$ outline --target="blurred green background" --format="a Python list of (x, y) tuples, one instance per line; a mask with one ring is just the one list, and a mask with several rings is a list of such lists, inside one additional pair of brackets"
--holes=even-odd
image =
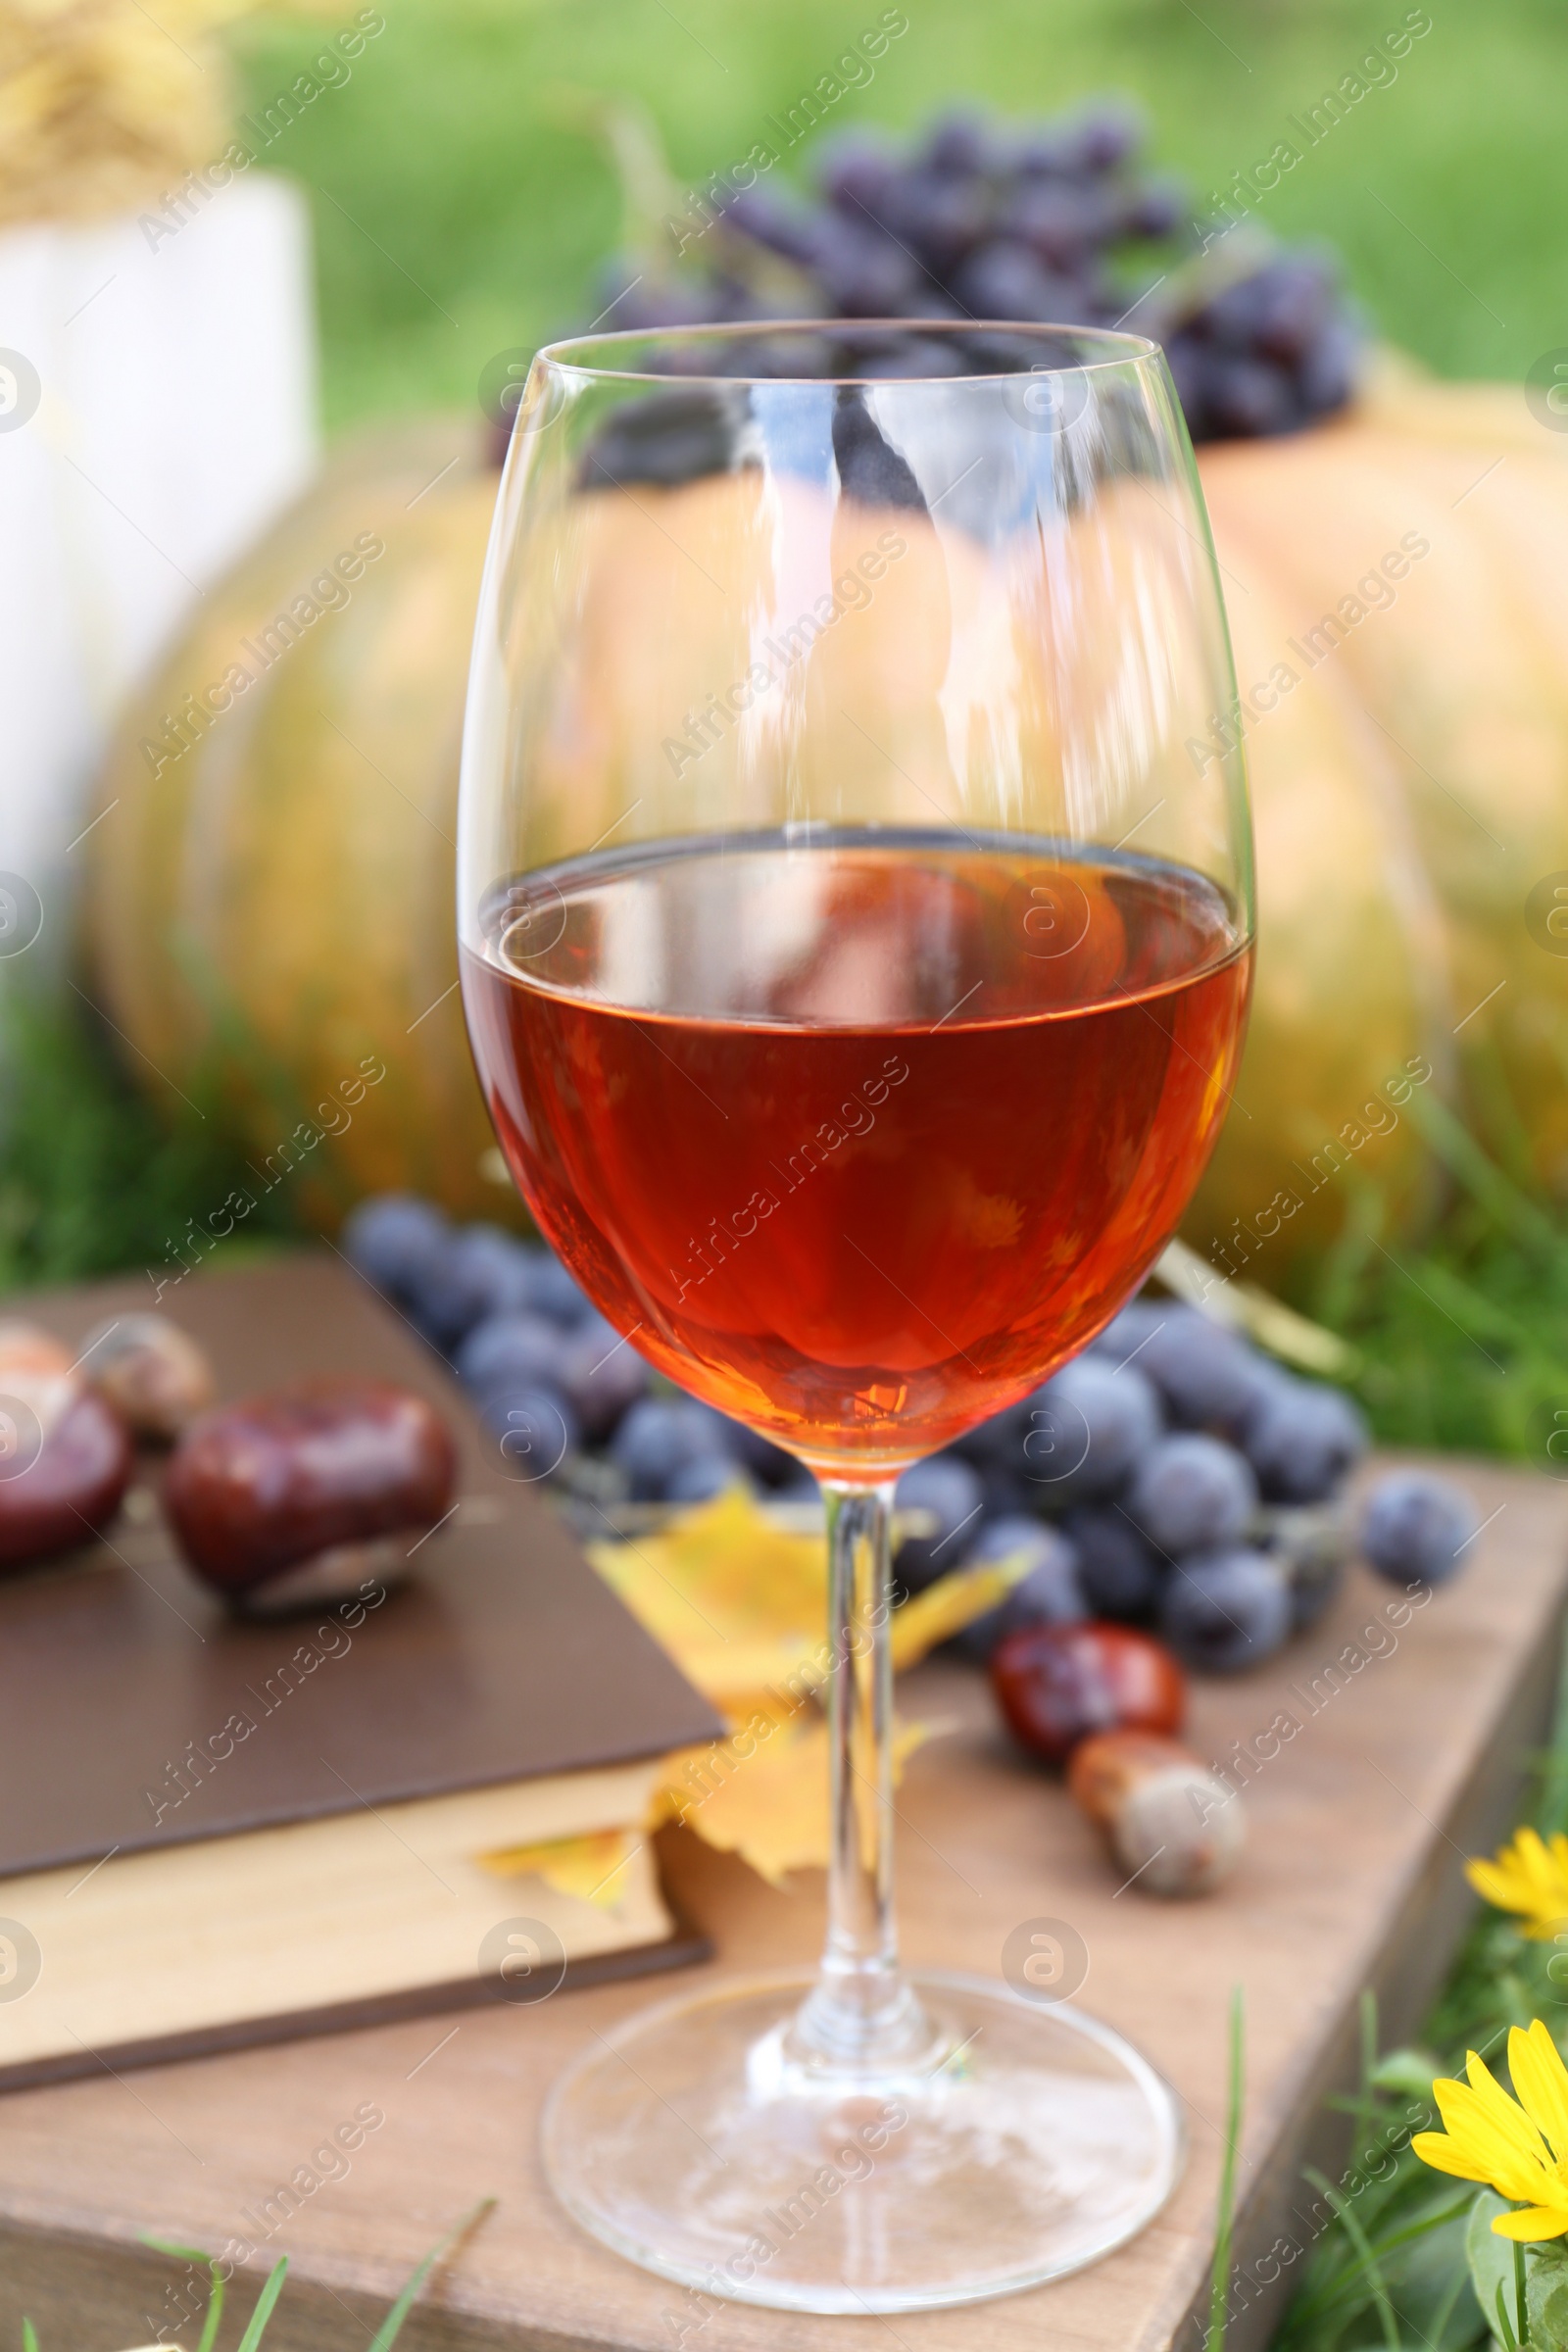
[[(318, 238), (326, 415), (334, 429), (361, 417), (471, 401), (486, 357), (587, 322), (597, 272), (621, 233), (617, 180), (601, 142), (583, 127), (584, 93), (630, 95), (647, 107), (676, 174), (691, 185), (745, 154), (769, 115), (810, 87), (850, 37), (878, 19), (875, 0), (384, 0), (385, 30), (368, 41), (346, 85), (324, 91), (268, 151), (267, 166), (295, 174), (311, 191)], [(1568, 340), (1562, 225), (1568, 214), (1568, 12), (1555, 0), (1432, 0), (1430, 31), (1266, 197), (1257, 217), (1279, 236), (1330, 239), (1376, 326), (1443, 372), (1520, 378), (1537, 355)], [(830, 128), (907, 127), (961, 95), (1006, 115), (1054, 112), (1109, 87), (1134, 93), (1151, 115), (1154, 158), (1190, 175), (1198, 199), (1268, 151), (1293, 116), (1338, 85), (1372, 40), (1406, 24), (1403, 0), (907, 0), (908, 32), (891, 44), (872, 80), (832, 107)], [(308, 65), (325, 31), (262, 19), (241, 35), (246, 104), (265, 108)]]
[[(1435, 0), (1418, 10), (1382, 0), (905, 0), (909, 28), (829, 114), (827, 130), (907, 129), (959, 99), (1010, 118), (1054, 114), (1105, 90), (1131, 92), (1151, 117), (1150, 161), (1187, 174), (1198, 209), (1355, 68), (1371, 43), (1430, 17), (1390, 82), (1366, 90), (1253, 215), (1276, 237), (1329, 241), (1375, 328), (1445, 373), (1519, 380), (1539, 354), (1567, 344), (1568, 17), (1559, 0)], [(595, 118), (608, 96), (645, 109), (678, 181), (692, 187), (738, 159), (882, 12), (879, 0), (382, 0), (385, 21), (338, 87), (324, 88), (269, 145), (265, 163), (307, 188), (315, 220), (327, 427), (438, 407), (474, 409), (485, 361), (588, 322), (624, 229), (619, 182)], [(1361, 1349), (1360, 1393), (1385, 1438), (1544, 1458), (1542, 1434), (1568, 1394), (1568, 1244), (1504, 1173), (1456, 1162), (1452, 1206), (1441, 1230), (1397, 1264), (1378, 1248), (1372, 1201), (1297, 1300)], [(196, 1197), (222, 1199), (241, 1162), (215, 1121), (168, 1129), (130, 1080), (115, 1043), (67, 999), (18, 1025), (0, 1146), (0, 1290), (159, 1262)], [(343, 0), (310, 22), (253, 19), (235, 35), (243, 110), (265, 114), (355, 13)], [(267, 1210), (273, 1239), (289, 1235), (295, 1211), (282, 1192)], [(809, 168), (808, 143), (778, 168), (775, 184)]]

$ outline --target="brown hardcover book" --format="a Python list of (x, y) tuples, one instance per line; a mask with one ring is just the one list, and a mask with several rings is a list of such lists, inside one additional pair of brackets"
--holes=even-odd
[[(238, 1622), (180, 1563), (158, 1509), (159, 1460), (145, 1459), (120, 1521), (76, 1554), (0, 1582), (0, 2087), (489, 1998), (514, 1996), (564, 1956), (568, 1980), (675, 1964), (698, 1949), (665, 1911), (650, 1853), (633, 1834), (606, 1903), (564, 1894), (495, 1862), (507, 1849), (597, 1832), (637, 1831), (667, 1751), (720, 1735), (720, 1720), (599, 1580), (539, 1487), (513, 1477), (439, 1360), (341, 1261), (324, 1250), (185, 1281), (167, 1290), (160, 1307), (209, 1350), (224, 1400), (316, 1373), (374, 1374), (429, 1396), (456, 1432), (462, 1460), (457, 1507), (438, 1534), (411, 1545), (408, 1583), (376, 1596), (263, 1622)], [(113, 1314), (147, 1309), (148, 1286), (129, 1281), (6, 1302), (74, 1345)]]

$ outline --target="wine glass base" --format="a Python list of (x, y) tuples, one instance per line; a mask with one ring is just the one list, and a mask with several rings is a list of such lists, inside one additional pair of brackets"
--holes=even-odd
[(1134, 2236), (1163, 2205), (1182, 2171), (1182, 2134), (1174, 2096), (1147, 2061), (1109, 2029), (1062, 2004), (1037, 2004), (984, 1979), (929, 1972), (910, 1979), (936, 2032), (931, 2050), (913, 2066), (864, 2077), (818, 2073), (792, 2060), (790, 2027), (812, 1979), (803, 1975), (739, 1980), (643, 2013), (592, 2046), (559, 2082), (543, 2118), (545, 2167), (558, 2197), (586, 2230), (620, 2254), (689, 2290), (672, 2315), (699, 2321), (710, 2297), (820, 2314), (889, 2313), (959, 2304), (1027, 2288), (1083, 2267)]

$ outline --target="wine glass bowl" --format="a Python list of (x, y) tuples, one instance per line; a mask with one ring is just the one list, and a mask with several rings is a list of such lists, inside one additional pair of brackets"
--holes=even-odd
[[(551, 2179), (577, 2217), (633, 2260), (738, 2298), (822, 2311), (912, 2309), (1004, 2290), (1076, 2267), (1142, 2227), (1175, 2179), (1179, 2141), (1169, 2095), (1134, 2049), (1066, 2006), (975, 1979), (905, 1977), (892, 1932), (888, 1506), (897, 1471), (1028, 1394), (1114, 1314), (1176, 1227), (1225, 1116), (1245, 1025), (1251, 943), (1250, 853), (1240, 757), (1213, 758), (1213, 722), (1235, 694), (1213, 555), (1179, 409), (1158, 350), (1134, 336), (929, 322), (671, 330), (558, 346), (535, 361), (508, 457), (476, 628), (461, 801), (459, 933), (469, 1035), (501, 1146), (537, 1222), (601, 1309), (661, 1371), (809, 1463), (828, 1501), (833, 1838), (827, 1955), (816, 1980), (719, 1987), (666, 2007), (585, 2055), (555, 2095), (545, 2132)], [(772, 2227), (817, 2155), (839, 2180), (807, 2230)]]

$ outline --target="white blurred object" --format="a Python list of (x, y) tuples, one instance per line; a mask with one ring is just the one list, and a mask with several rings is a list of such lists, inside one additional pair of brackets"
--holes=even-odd
[(0, 868), (24, 876), (44, 902), (45, 953), (62, 945), (72, 847), (89, 818), (88, 794), (115, 711), (214, 580), (302, 488), (318, 450), (314, 308), (308, 213), (300, 193), (277, 177), (250, 172), (216, 192), (179, 226), (150, 243), (139, 215), (89, 226), (40, 224), (0, 233)]

